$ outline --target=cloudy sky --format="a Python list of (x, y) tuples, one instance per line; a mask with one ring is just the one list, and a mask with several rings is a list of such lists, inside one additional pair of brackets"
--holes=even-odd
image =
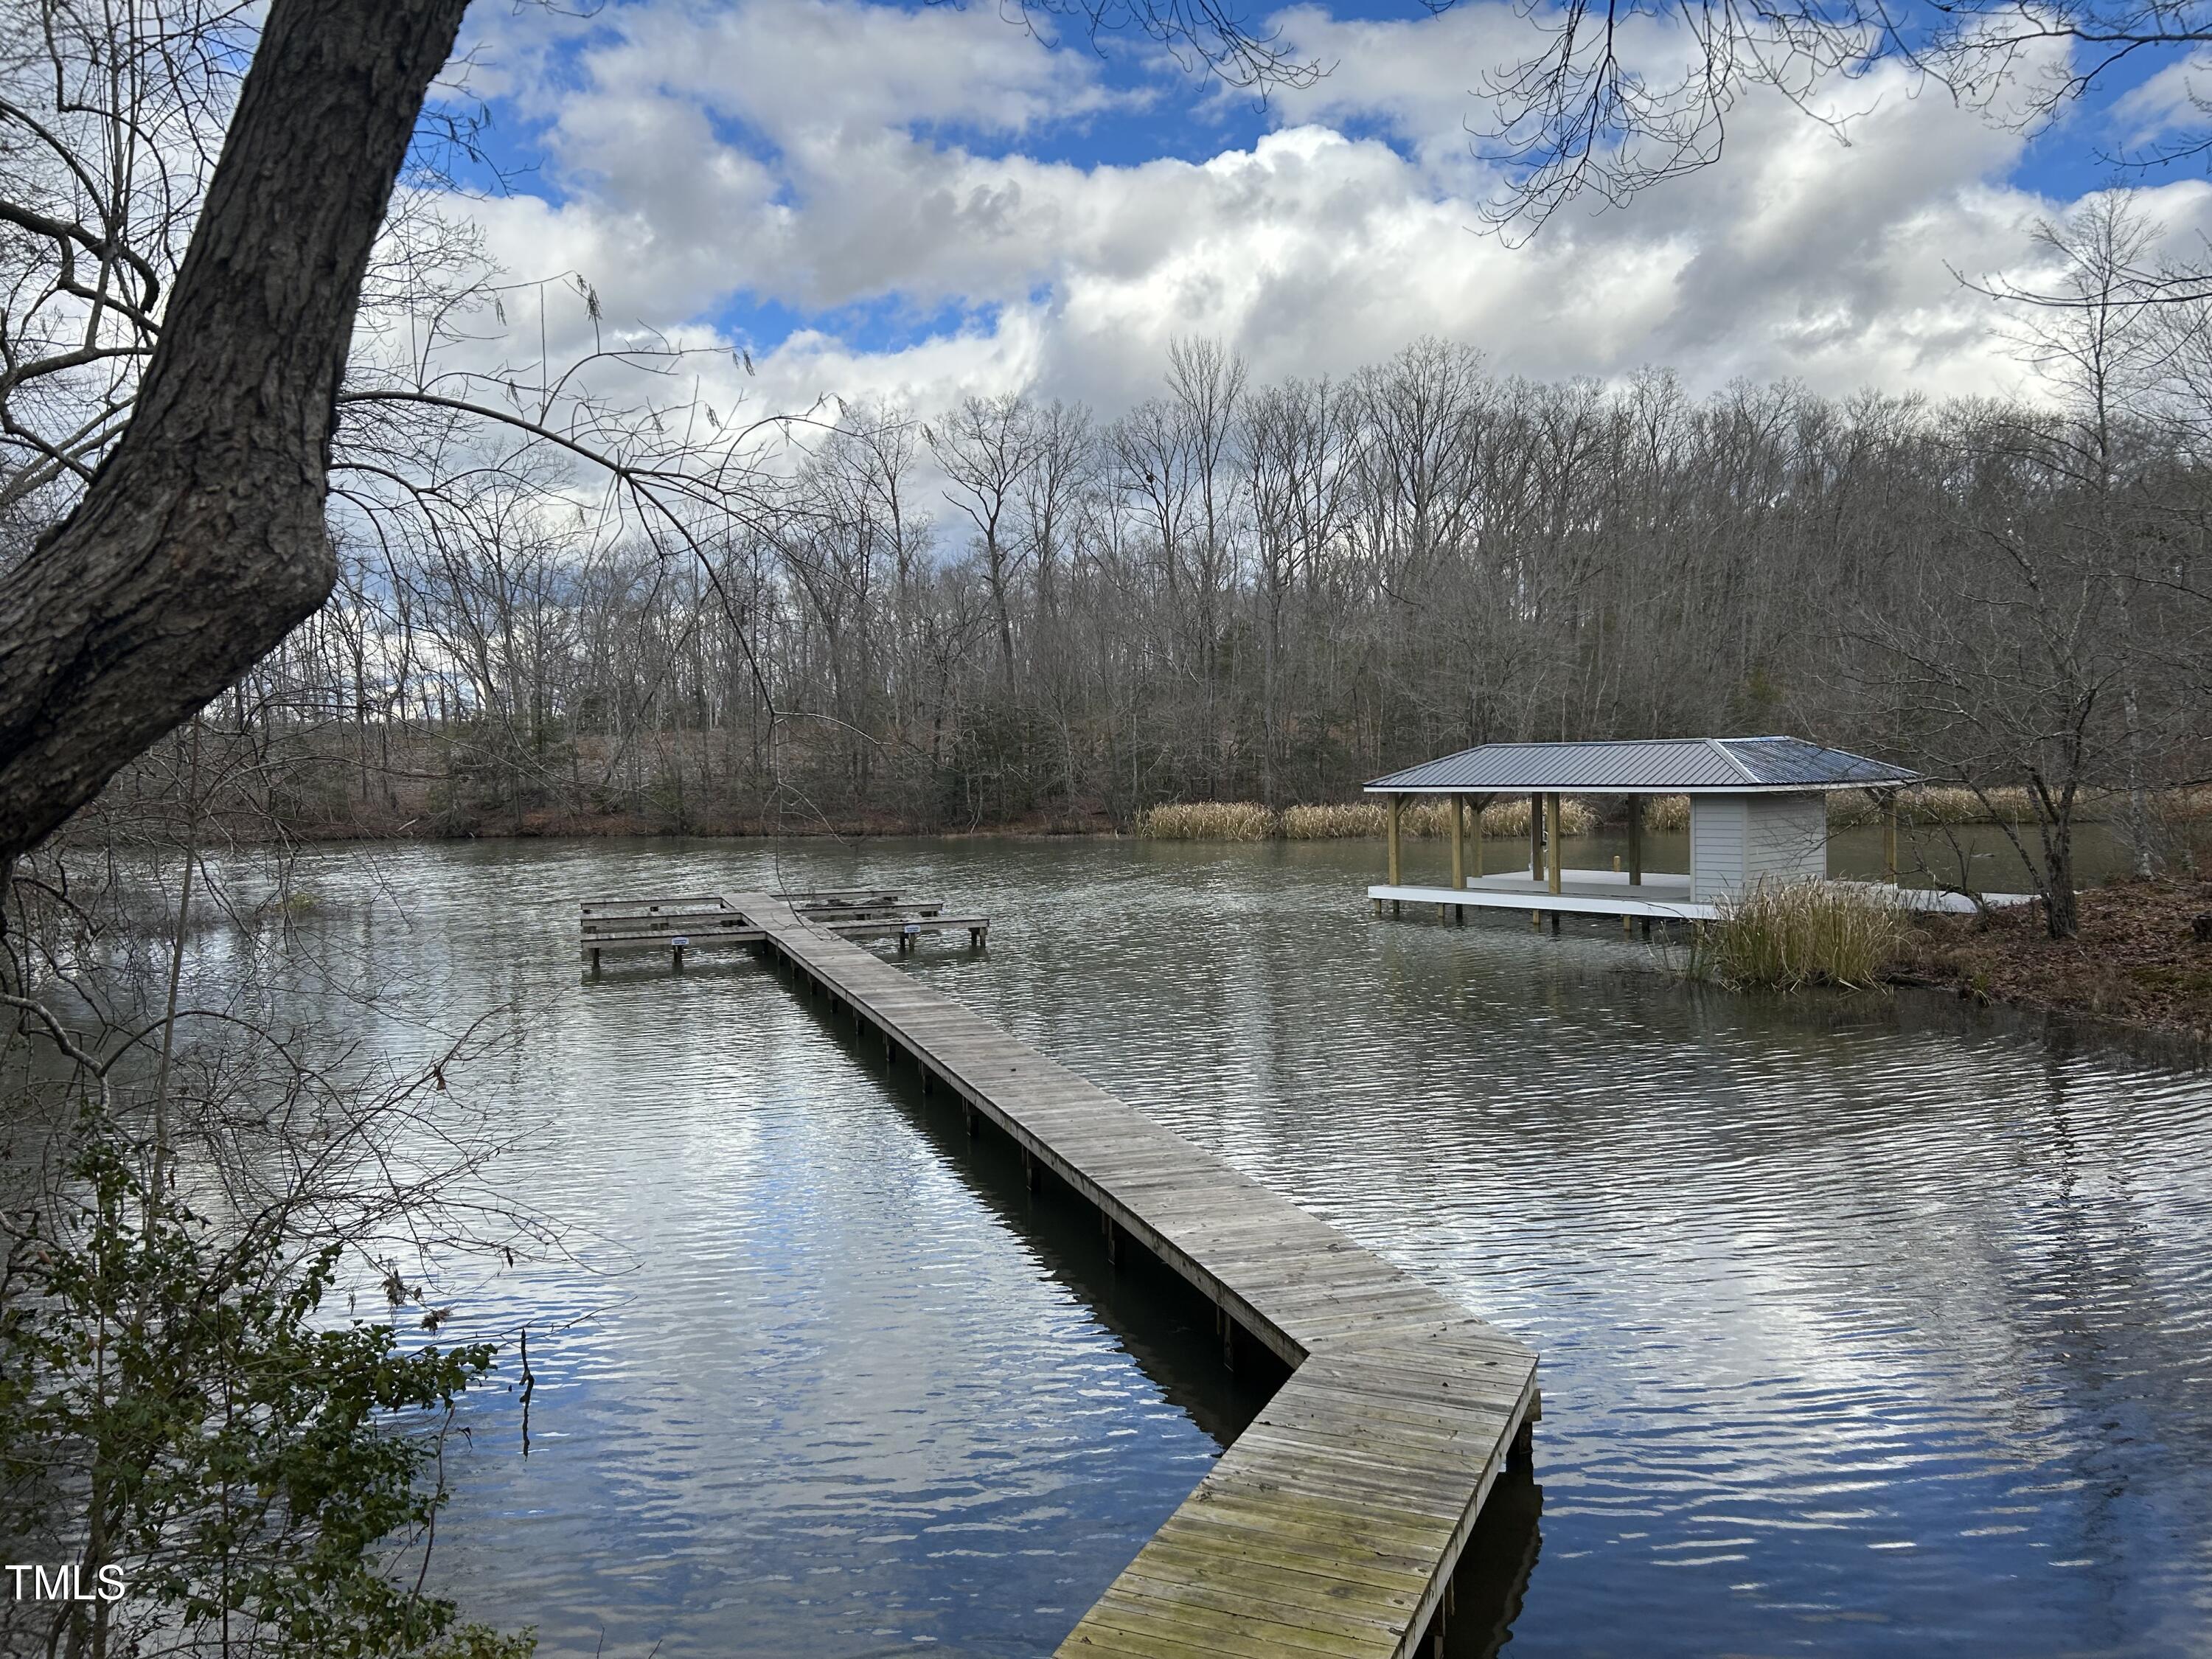
[[(648, 326), (752, 353), (756, 404), (902, 393), (927, 406), (963, 391), (1031, 390), (1089, 399), (1109, 415), (1157, 390), (1170, 337), (1210, 334), (1241, 351), (1257, 376), (1346, 372), (1428, 333), (1474, 343), (1502, 373), (1613, 377), (1661, 365), (1704, 390), (1740, 376), (1945, 394), (2012, 390), (2022, 375), (1992, 330), (1992, 308), (1953, 276), (2027, 270), (2031, 227), (2109, 182), (2090, 156), (2151, 131), (2185, 91), (2178, 69), (2030, 143), (1885, 70), (1850, 89), (1848, 143), (1771, 96), (1738, 108), (1723, 162), (1605, 213), (1571, 207), (1522, 246), (1482, 233), (1478, 207), (1498, 181), (1470, 152), (1482, 76), (1530, 39), (1509, 3), (1352, 13), (1300, 3), (1272, 16), (1292, 51), (1335, 66), (1314, 88), (1258, 100), (1192, 76), (1131, 40), (1047, 44), (985, 3), (912, 9), (850, 0), (629, 0), (582, 19), (484, 2), (472, 17), (476, 89), (489, 96), (507, 188), (468, 204), (497, 261), (517, 279), (583, 272), (612, 327)], [(2212, 187), (2188, 174), (2154, 181), (2144, 202), (2185, 248), (2212, 227)], [(583, 328), (579, 305), (552, 307), (554, 332)]]

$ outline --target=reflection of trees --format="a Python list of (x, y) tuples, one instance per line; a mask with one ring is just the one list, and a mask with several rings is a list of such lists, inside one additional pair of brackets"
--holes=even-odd
[[(2161, 1488), (2191, 1512), (2179, 1535), (2202, 1538), (2212, 1525), (2212, 1497), (2183, 1474), (2212, 1467), (2212, 1412), (2200, 1383), (2212, 1321), (2182, 1298), (2202, 1294), (2203, 1243), (2173, 1238), (2152, 1216), (2162, 1195), (2145, 1190), (2144, 1165), (2170, 1174), (2172, 1158), (2137, 1127), (2193, 1108), (2172, 1082), (2142, 1089), (2118, 1100), (2096, 1098), (2083, 1087), (2086, 1066), (2069, 1033), (2058, 1026), (2040, 1049), (2040, 1159), (2021, 1157), (2023, 1197), (2035, 1218), (2012, 1260), (2008, 1291), (2018, 1340), (2019, 1384), (2008, 1401), (2014, 1420), (2076, 1488), (2081, 1530), (2078, 1553), (2101, 1565), (2122, 1562), (2147, 1540), (2128, 1518), (2153, 1506)], [(2112, 1614), (2114, 1638), (2127, 1633), (2116, 1601), (2117, 1575), (2096, 1578)]]

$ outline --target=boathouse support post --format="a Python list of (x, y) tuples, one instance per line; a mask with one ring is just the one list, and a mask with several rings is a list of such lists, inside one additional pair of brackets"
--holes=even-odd
[(1464, 853), (1464, 832), (1465, 803), (1463, 796), (1451, 796), (1451, 884), (1455, 890), (1465, 890), (1466, 883)]
[[(1394, 887), (1401, 884), (1401, 841), (1403, 796), (1394, 793), (1386, 799), (1387, 878), (1389, 884)], [(1402, 915), (1401, 902), (1395, 898), (1391, 902), (1393, 916)]]
[(1644, 813), (1644, 797), (1632, 795), (1629, 799), (1627, 845), (1629, 885), (1635, 886), (1643, 884), (1644, 868), (1642, 836)]
[(1899, 794), (1895, 790), (1887, 793), (1883, 805), (1884, 842), (1884, 880), (1890, 884), (1896, 885), (1899, 877)]
[(1547, 837), (1550, 848), (1550, 858), (1547, 876), (1548, 890), (1555, 896), (1562, 892), (1564, 856), (1562, 823), (1562, 796), (1557, 793), (1552, 793), (1546, 797), (1547, 817)]
[(1528, 826), (1530, 847), (1530, 865), (1532, 879), (1542, 881), (1545, 874), (1543, 799), (1540, 794), (1532, 793), (1528, 798)]

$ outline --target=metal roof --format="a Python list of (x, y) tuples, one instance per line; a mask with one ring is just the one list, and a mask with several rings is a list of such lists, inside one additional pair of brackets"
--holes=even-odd
[(1920, 775), (1911, 770), (1787, 736), (1555, 743), (1491, 744), (1473, 748), (1375, 780), (1364, 787), (1370, 793), (1448, 792), (1674, 793), (1808, 791), (1911, 783)]

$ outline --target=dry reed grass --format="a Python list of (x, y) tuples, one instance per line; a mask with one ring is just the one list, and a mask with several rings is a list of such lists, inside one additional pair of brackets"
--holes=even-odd
[[(1387, 815), (1382, 802), (1378, 800), (1292, 806), (1275, 815), (1257, 803), (1186, 803), (1154, 807), (1139, 816), (1136, 833), (1152, 839), (1254, 841), (1279, 836), (1291, 840), (1379, 839), (1386, 834)], [(1448, 799), (1437, 799), (1410, 801), (1401, 812), (1401, 834), (1409, 838), (1441, 839), (1450, 834), (1451, 808)], [(1524, 797), (1492, 804), (1480, 816), (1480, 832), (1486, 839), (1526, 836), (1529, 809)], [(1597, 826), (1595, 815), (1579, 801), (1562, 803), (1562, 828), (1568, 836), (1586, 836)]]
[(2017, 787), (1991, 788), (1980, 793), (1960, 787), (1930, 786), (1905, 791), (1899, 800), (1900, 819), (1910, 823), (1942, 825), (2025, 821), (2033, 816), (2027, 789)]
[[(1380, 799), (1343, 803), (1295, 805), (1276, 814), (1256, 802), (1173, 803), (1148, 810), (1138, 817), (1137, 834), (1154, 839), (1252, 842), (1279, 837), (1291, 840), (1380, 839), (1385, 835), (1386, 811)], [(2033, 814), (2025, 788), (1990, 788), (1981, 795), (1960, 787), (1929, 786), (1905, 791), (1900, 798), (1900, 817), (1907, 825), (1959, 825), (2030, 819)], [(1410, 838), (1441, 838), (1449, 835), (1450, 803), (1443, 797), (1410, 799), (1401, 813), (1401, 833)], [(1530, 808), (1525, 795), (1495, 800), (1480, 813), (1480, 834), (1486, 838), (1526, 837)], [(1830, 794), (1828, 817), (1833, 830), (1879, 825), (1882, 811), (1873, 798), (1860, 790)], [(1689, 797), (1674, 794), (1644, 799), (1644, 827), (1655, 833), (1685, 833), (1689, 823)], [(2171, 822), (2212, 817), (2212, 787), (2169, 792), (2157, 798), (2156, 810)], [(1570, 836), (1586, 836), (1600, 827), (1597, 814), (1582, 800), (1562, 803), (1563, 829)], [(2109, 803), (2099, 799), (2089, 803), (2093, 814), (2102, 816)]]
[(1291, 840), (1317, 840), (1380, 836), (1384, 833), (1385, 812), (1379, 801), (1336, 804), (1297, 805), (1285, 810), (1281, 818), (1281, 834)]
[(1257, 803), (1194, 802), (1166, 804), (1151, 808), (1140, 815), (1136, 826), (1139, 836), (1154, 839), (1235, 842), (1256, 842), (1271, 838), (1274, 833), (1273, 816)]
[[(2035, 816), (2028, 790), (2021, 787), (1997, 787), (1978, 792), (1958, 786), (1925, 786), (1905, 790), (1899, 797), (1899, 814), (1902, 823), (1926, 826), (1953, 826), (2004, 822), (2031, 823)], [(2212, 817), (2212, 787), (2195, 787), (2154, 794), (2152, 811), (2172, 823)], [(1859, 790), (1832, 793), (1828, 799), (1832, 828), (1868, 828), (1881, 822), (1881, 809), (1872, 797)], [(2090, 819), (2108, 819), (2118, 816), (2124, 803), (2118, 795), (2106, 792), (2087, 792), (2081, 797), (2079, 811)]]
[(1736, 989), (1757, 988), (1793, 991), (1820, 984), (1860, 989), (1874, 986), (1902, 951), (1906, 936), (1907, 912), (1890, 893), (1872, 886), (1828, 881), (1800, 881), (1778, 884), (1763, 883), (1721, 905), (1718, 920), (1705, 926), (1693, 951), (1692, 969)]
[[(1485, 837), (1524, 837), (1528, 834), (1530, 811), (1528, 800), (1524, 795), (1492, 803), (1481, 815)], [(1598, 827), (1598, 817), (1588, 805), (1574, 799), (1561, 803), (1561, 828), (1565, 836), (1579, 837), (1592, 834)]]

